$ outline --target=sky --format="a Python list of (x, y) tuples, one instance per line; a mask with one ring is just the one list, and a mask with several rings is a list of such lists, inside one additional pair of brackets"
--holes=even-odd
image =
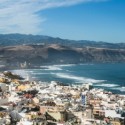
[(119, 42), (124, 42), (125, 44), (125, 0), (0, 0), (0, 34), (19, 33), (24, 34), (45, 35), (54, 37), (58, 37), (66, 39), (79, 40), (92, 40), (97, 41), (114, 42), (112, 43)]

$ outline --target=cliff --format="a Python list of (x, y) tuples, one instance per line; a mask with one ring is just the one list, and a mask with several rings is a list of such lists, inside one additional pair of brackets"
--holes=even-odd
[(104, 48), (86, 47), (74, 47), (64, 46), (56, 44), (49, 44), (47, 45), (26, 45), (12, 46), (8, 46), (0, 47), (0, 63), (1, 67), (4, 67), (4, 65), (8, 68), (20, 68), (20, 67), (24, 68), (28, 68), (32, 67), (32, 68), (37, 66), (51, 64), (60, 64), (77, 63), (81, 63), (102, 62), (125, 62), (125, 50), (123, 49), (114, 49)]

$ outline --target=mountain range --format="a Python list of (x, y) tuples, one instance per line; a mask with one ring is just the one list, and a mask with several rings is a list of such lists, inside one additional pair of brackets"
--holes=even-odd
[(58, 44), (66, 46), (75, 47), (88, 47), (86, 46), (92, 47), (103, 48), (120, 49), (125, 49), (125, 43), (111, 43), (100, 41), (96, 42), (98, 41), (81, 40), (76, 40), (62, 39), (57, 37), (57, 38), (52, 37), (48, 36), (40, 35), (33, 35), (17, 34), (0, 34), (0, 45), (2, 46), (6, 46), (21, 45), (38, 44), (36, 45), (51, 44)]
[(12, 34), (8, 34), (6, 35), (0, 35), (0, 68), (3, 69), (24, 68), (38, 68), (42, 65), (61, 64), (66, 64), (89, 63), (94, 63), (121, 62), (125, 62), (125, 43), (111, 43), (101, 42), (82, 40), (78, 41), (72, 40), (63, 39), (59, 38), (55, 38), (47, 36), (37, 35), (36, 36), (32, 35)]

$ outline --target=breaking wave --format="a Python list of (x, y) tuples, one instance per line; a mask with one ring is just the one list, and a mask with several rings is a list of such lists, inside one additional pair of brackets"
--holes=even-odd
[(55, 65), (53, 66), (65, 67), (69, 67), (76, 66), (76, 64), (64, 64), (62, 65)]
[(63, 69), (58, 66), (54, 65), (50, 66), (41, 66), (39, 67), (43, 69), (40, 70), (61, 70)]
[(116, 87), (120, 85), (114, 84), (109, 84), (103, 83), (105, 84), (97, 84), (95, 85), (94, 83), (94, 86), (101, 87)]
[(40, 70), (64, 70), (61, 68), (66, 67), (71, 67), (77, 65), (75, 64), (65, 64), (63, 65), (57, 65), (45, 66), (41, 66), (39, 67), (43, 69)]
[(30, 73), (33, 75), (42, 75), (49, 74), (51, 73), (47, 73), (35, 72)]
[(96, 80), (91, 78), (81, 77), (73, 75), (66, 73), (50, 73), (55, 75), (57, 76), (55, 77), (68, 79), (75, 80), (75, 82), (86, 83), (98, 83), (106, 81), (104, 80)]
[(29, 72), (28, 74), (25, 70), (20, 69), (18, 70), (12, 70), (12, 72), (16, 74), (22, 76), (20, 77), (27, 78), (29, 76)]
[(110, 88), (113, 90), (118, 90), (122, 92), (125, 92), (125, 87), (118, 87), (116, 88)]
[(29, 73), (33, 73), (34, 71), (29, 70), (25, 70), (25, 72)]

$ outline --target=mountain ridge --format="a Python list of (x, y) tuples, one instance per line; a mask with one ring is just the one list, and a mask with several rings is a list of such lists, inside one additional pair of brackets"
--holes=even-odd
[(111, 43), (100, 41), (96, 42), (98, 41), (82, 40), (74, 40), (66, 39), (62, 39), (58, 37), (54, 37), (42, 35), (36, 35), (28, 34), (30, 35), (20, 34), (0, 34), (0, 45), (3, 46), (8, 46), (21, 45), (25, 44), (24, 45), (36, 44), (34, 45), (38, 44), (37, 45), (43, 44), (41, 45), (48, 44), (57, 44), (66, 46), (77, 47), (94, 47), (103, 48), (120, 49), (125, 49), (125, 43)]
[(13, 34), (7, 34), (9, 35), (4, 34), (6, 35), (0, 35), (0, 69), (4, 69), (29, 68), (38, 68), (42, 65), (63, 64), (69, 64), (90, 63), (98, 63), (125, 62), (125, 43), (112, 43), (100, 42), (83, 40), (79, 41), (63, 39), (59, 38), (55, 38), (47, 36), (39, 35), (34, 36), (34, 35)]
[(38, 68), (42, 65), (63, 64), (70, 64), (89, 63), (98, 63), (121, 62), (125, 62), (125, 50), (123, 49), (115, 49), (103, 48), (87, 47), (79, 48), (66, 46), (62, 45), (54, 44), (50, 44), (46, 45), (26, 45), (10, 46), (0, 47), (0, 65), (4, 66), (0, 68), (4, 68), (10, 69), (21, 68)]

